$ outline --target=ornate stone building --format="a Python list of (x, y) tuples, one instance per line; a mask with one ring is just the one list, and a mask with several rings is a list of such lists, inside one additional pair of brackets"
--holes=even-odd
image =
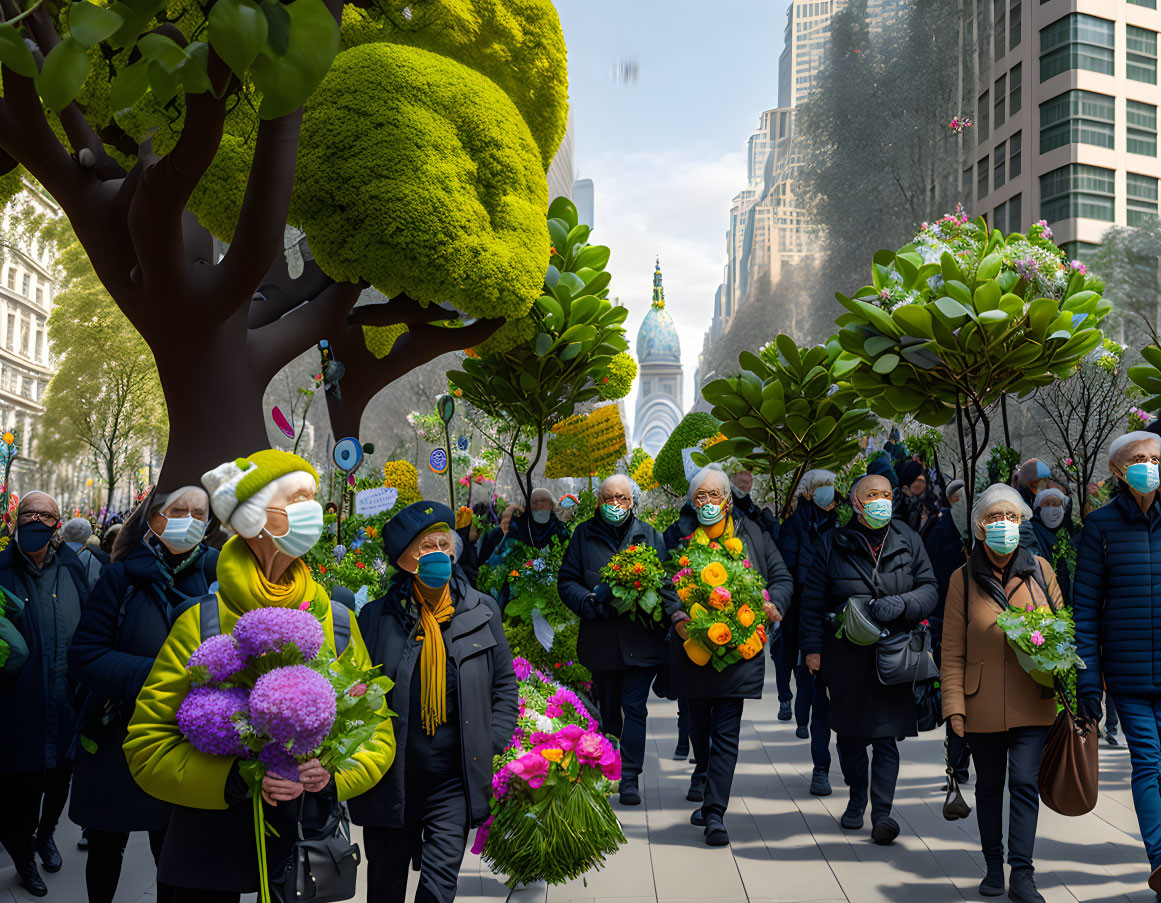
[(652, 306), (643, 321), (637, 336), (636, 349), (639, 368), (638, 380), (639, 394), (637, 399), (633, 434), (638, 445), (654, 457), (681, 420), (684, 411), (683, 392), (683, 376), (678, 335), (671, 316), (666, 310), (659, 260), (656, 265), (653, 280)]

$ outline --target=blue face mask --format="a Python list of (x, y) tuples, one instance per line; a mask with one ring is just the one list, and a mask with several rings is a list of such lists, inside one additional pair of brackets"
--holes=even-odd
[(416, 576), (420, 582), (429, 587), (435, 589), (445, 586), (449, 581), (452, 574), (452, 561), (449, 555), (441, 551), (434, 551), (419, 557)]
[(878, 529), (888, 524), (892, 517), (892, 501), (887, 499), (874, 499), (863, 504), (863, 517), (868, 526), (873, 529)]
[(311, 549), (321, 536), (324, 524), (323, 507), (316, 501), (310, 500), (290, 504), (284, 508), (288, 523), (287, 532), (280, 536), (271, 536), (273, 543), (278, 550), (293, 558), (299, 558)]
[(1128, 466), (1125, 473), (1126, 480), (1130, 487), (1140, 493), (1147, 493), (1157, 489), (1161, 481), (1158, 465), (1148, 461), (1148, 463), (1135, 463)]
[(1009, 521), (1002, 521), (985, 525), (985, 544), (999, 555), (1006, 555), (1015, 551), (1020, 542), (1019, 529), (1018, 525)]
[(614, 504), (605, 503), (600, 506), (600, 515), (608, 524), (617, 524), (622, 522), (628, 515), (629, 511)]
[(833, 503), (835, 491), (833, 486), (828, 485), (815, 488), (812, 494), (812, 499), (818, 507), (825, 510)]
[(722, 507), (714, 503), (707, 503), (697, 510), (697, 518), (700, 524), (704, 526), (710, 526), (719, 522), (722, 518)]

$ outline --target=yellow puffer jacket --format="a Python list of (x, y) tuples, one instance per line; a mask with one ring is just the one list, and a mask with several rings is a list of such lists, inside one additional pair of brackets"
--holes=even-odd
[[(192, 652), (201, 644), (200, 609), (200, 602), (182, 614), (176, 621), (139, 694), (123, 748), (135, 780), (148, 794), (172, 804), (201, 809), (227, 809), (224, 789), (235, 757), (206, 754), (194, 748), (177, 727), (176, 712), (190, 689), (189, 677), (186, 667)], [(353, 757), (356, 765), (339, 771), (335, 776), (339, 800), (345, 800), (368, 791), (383, 777), (395, 758), (395, 740), (390, 719), (381, 724), (370, 741)], [(229, 633), (240, 616), (258, 605), (247, 593), (231, 593), (228, 600), (220, 590), (217, 597), (221, 632)], [(350, 648), (356, 664), (367, 669), (372, 664), (355, 618), (352, 614)], [(334, 646), (332, 613), (328, 611), (323, 624), (327, 640)], [(314, 594), (326, 597), (325, 589), (312, 584)], [(231, 544), (241, 542), (234, 536), (223, 551), (225, 557)], [(219, 581), (223, 576), (219, 565)]]

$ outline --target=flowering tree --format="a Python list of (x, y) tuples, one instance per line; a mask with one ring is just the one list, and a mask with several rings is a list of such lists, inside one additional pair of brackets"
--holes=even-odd
[(610, 475), (627, 450), (624, 428), (617, 404), (605, 404), (586, 414), (573, 415), (553, 427), (554, 436), (548, 439), (548, 456), (545, 468), (545, 477), (549, 479), (568, 477), (588, 478), (591, 491), (593, 476), (604, 477)]
[(932, 224), (924, 223), (915, 240), (897, 252), (879, 251), (872, 262), (872, 282), (851, 296), (835, 293), (847, 312), (838, 318), (838, 340), (845, 353), (834, 369), (835, 376), (862, 396), (876, 414), (895, 421), (908, 414), (933, 427), (956, 419), (961, 464), (970, 504), (978, 462), (990, 443), (989, 407), (1000, 402), (1005, 393), (1022, 397), (1073, 375), (1079, 362), (1102, 342), (1100, 323), (1112, 307), (1101, 295), (1102, 283), (1051, 243), (1051, 232), (1043, 222), (1032, 226), (1026, 235), (989, 230), (983, 219), (972, 220), (960, 210)]

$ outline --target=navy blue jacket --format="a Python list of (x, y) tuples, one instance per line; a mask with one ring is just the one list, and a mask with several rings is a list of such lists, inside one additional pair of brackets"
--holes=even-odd
[(777, 539), (777, 545), (787, 569), (794, 579), (794, 602), (780, 626), (780, 632), (786, 660), (797, 661), (798, 651), (799, 612), (802, 590), (824, 540), (839, 524), (836, 510), (824, 511), (806, 497), (800, 497), (795, 510), (783, 523)]
[(1112, 694), (1137, 695), (1161, 695), (1161, 506), (1155, 501), (1146, 516), (1128, 492), (1118, 493), (1107, 505), (1090, 513), (1082, 529), (1073, 588), (1073, 610), (1076, 623), (1077, 649), (1087, 668), (1078, 671), (1078, 694), (1089, 699), (1100, 696), (1102, 675)]
[(89, 692), (82, 731), (86, 740), (78, 751), (69, 812), (71, 820), (83, 827), (109, 831), (161, 830), (167, 826), (171, 807), (143, 792), (131, 776), (122, 746), (138, 695), (178, 613), (186, 601), (204, 596), (215, 579), (218, 551), (202, 544), (175, 577), (171, 564), (180, 567), (182, 562), (162, 558), (148, 539), (131, 550), (123, 559), (105, 566), (82, 615), (69, 651), (70, 674)]
[[(1039, 555), (1051, 564), (1053, 560), (1053, 551), (1058, 542), (1063, 541), (1067, 543), (1073, 541), (1063, 523), (1055, 532), (1049, 528), (1041, 521), (1038, 510), (1031, 522), (1032, 527), (1040, 550)], [(1071, 575), (1066, 557), (1061, 556), (1054, 568), (1057, 581), (1061, 591), (1064, 604), (1068, 606), (1072, 605), (1072, 598)]]

